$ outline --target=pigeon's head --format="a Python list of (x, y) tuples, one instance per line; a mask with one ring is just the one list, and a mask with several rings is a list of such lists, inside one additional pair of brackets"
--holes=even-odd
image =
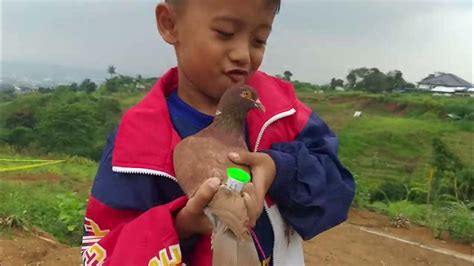
[(224, 110), (230, 108), (238, 112), (245, 113), (251, 109), (255, 108), (263, 112), (266, 110), (263, 105), (260, 101), (257, 93), (255, 89), (247, 85), (242, 86), (232, 87), (226, 90), (221, 99), (218, 110)]

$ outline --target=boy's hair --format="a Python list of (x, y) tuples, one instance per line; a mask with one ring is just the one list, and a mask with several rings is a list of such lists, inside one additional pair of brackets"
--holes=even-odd
[[(170, 4), (176, 8), (180, 8), (180, 6), (187, 0), (165, 0), (166, 3)], [(268, 4), (274, 4), (275, 6), (275, 13), (278, 13), (280, 9), (281, 4), (281, 0), (267, 0)]]

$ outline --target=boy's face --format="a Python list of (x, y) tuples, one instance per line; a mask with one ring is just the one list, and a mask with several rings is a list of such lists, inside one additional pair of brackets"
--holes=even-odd
[(275, 13), (275, 6), (267, 0), (185, 0), (183, 8), (177, 14), (175, 24), (175, 39), (174, 45), (176, 50), (180, 77), (180, 88), (193, 90), (203, 96), (218, 100), (226, 89), (232, 86), (245, 83), (261, 65), (265, 49), (265, 44), (270, 33)]

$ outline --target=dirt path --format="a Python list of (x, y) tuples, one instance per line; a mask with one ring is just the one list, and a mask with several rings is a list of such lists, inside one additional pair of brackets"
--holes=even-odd
[[(411, 225), (409, 229), (397, 229), (390, 227), (388, 219), (383, 216), (363, 210), (352, 210), (348, 222), (324, 233), (312, 240), (305, 243), (305, 260), (307, 265), (407, 265), (473, 265), (472, 245), (460, 244), (448, 240), (444, 241), (434, 239), (428, 229)], [(67, 247), (60, 244), (51, 242), (25, 232), (16, 232), (13, 237), (5, 236), (0, 237), (0, 266), (19, 265), (79, 265), (81, 260), (78, 258), (79, 248), (73, 247)], [(44, 234), (40, 237), (50, 238)], [(443, 253), (451, 253), (449, 256)]]
[[(463, 265), (470, 266), (474, 264), (473, 250), (471, 245), (455, 243), (455, 242), (434, 239), (431, 233), (427, 228), (412, 226), (408, 229), (398, 229), (391, 227), (387, 217), (363, 210), (352, 210), (348, 222), (324, 233), (304, 244), (305, 260), (307, 265), (400, 265)], [(448, 255), (442, 253), (452, 253)]]

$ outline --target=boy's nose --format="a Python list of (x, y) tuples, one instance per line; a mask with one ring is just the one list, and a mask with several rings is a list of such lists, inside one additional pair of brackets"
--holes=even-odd
[(248, 45), (241, 45), (230, 51), (229, 56), (230, 60), (234, 63), (240, 66), (245, 66), (249, 65), (251, 60), (250, 57), (250, 53)]

